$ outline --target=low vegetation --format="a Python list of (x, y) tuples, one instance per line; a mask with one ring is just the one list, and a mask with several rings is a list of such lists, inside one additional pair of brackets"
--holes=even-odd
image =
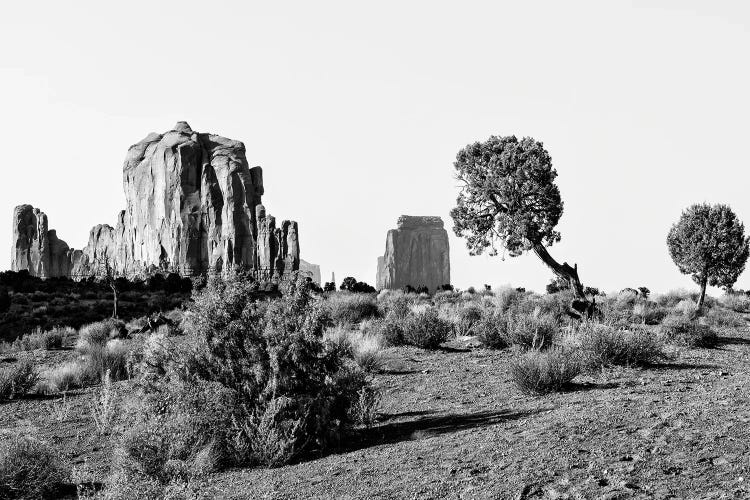
[(556, 347), (544, 351), (532, 350), (521, 354), (511, 362), (510, 367), (511, 379), (521, 392), (526, 394), (541, 395), (553, 392), (558, 392), (569, 388), (574, 378), (581, 373), (582, 367), (578, 354), (572, 351)]
[(0, 400), (6, 400), (16, 398), (27, 393), (36, 385), (38, 378), (34, 363), (30, 360), (25, 360), (12, 364), (10, 366), (0, 367)]
[(59, 494), (70, 478), (70, 471), (50, 445), (42, 441), (21, 433), (4, 431), (0, 435), (0, 498), (9, 499), (48, 499), (59, 498)]
[[(716, 301), (707, 296), (702, 313), (698, 311), (696, 294), (679, 291), (652, 297), (633, 289), (610, 295), (598, 294), (599, 316), (583, 321), (572, 319), (566, 310), (572, 296), (568, 290), (542, 295), (511, 287), (477, 292), (443, 290), (433, 295), (386, 290), (377, 294), (347, 291), (319, 291), (304, 281), (292, 282), (275, 299), (259, 293), (257, 284), (237, 276), (224, 281), (212, 280), (194, 295), (188, 310), (169, 315), (170, 322), (148, 330), (148, 318), (123, 321), (108, 319), (70, 328), (36, 331), (18, 339), (5, 355), (19, 355), (19, 360), (0, 365), (0, 399), (11, 400), (33, 392), (62, 398), (50, 409), (64, 423), (76, 396), (68, 392), (92, 387), (86, 410), (92, 434), (112, 445), (112, 461), (100, 498), (179, 498), (199, 489), (210, 473), (232, 467), (275, 467), (311, 457), (354, 440), (362, 428), (383, 425), (380, 409), (382, 394), (373, 381), (385, 373), (398, 345), (435, 351), (457, 340), (478, 347), (489, 356), (505, 356), (512, 385), (523, 394), (537, 396), (577, 389), (576, 377), (600, 377), (604, 368), (618, 366), (645, 369), (671, 360), (672, 344), (681, 349), (714, 347), (722, 331), (745, 325), (742, 301), (728, 295)], [(54, 453), (42, 456), (39, 463), (48, 468), (50, 479), (39, 479), (39, 495), (53, 496), (70, 475)], [(45, 450), (42, 441), (22, 441), (30, 449)], [(38, 361), (60, 349), (56, 364)], [(38, 469), (27, 474), (44, 474)]]
[[(77, 281), (65, 278), (43, 279), (31, 276), (27, 271), (0, 271), (0, 341), (11, 343), (19, 337), (27, 336), (33, 332), (44, 332), (53, 331), (60, 325), (76, 329), (86, 324), (97, 322), (112, 316), (113, 308), (112, 290), (104, 283), (91, 279)], [(146, 280), (130, 281), (121, 278), (117, 279), (119, 306), (118, 315), (126, 321), (158, 312), (165, 312), (182, 306), (190, 297), (193, 282), (174, 273), (166, 276), (156, 275)], [(35, 344), (36, 338), (31, 344), (23, 344), (24, 350)], [(45, 348), (41, 345), (30, 348)]]

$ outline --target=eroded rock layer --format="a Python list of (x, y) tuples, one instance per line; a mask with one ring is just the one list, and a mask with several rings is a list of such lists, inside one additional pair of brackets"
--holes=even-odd
[(398, 289), (409, 285), (413, 287), (426, 286), (433, 292), (441, 285), (450, 283), (450, 261), (448, 235), (441, 218), (430, 216), (402, 216), (398, 220), (397, 229), (388, 230), (385, 254), (378, 258), (376, 285), (378, 289)]
[(102, 261), (107, 259), (118, 275), (134, 276), (157, 272), (177, 272), (186, 276), (204, 273), (220, 273), (239, 268), (254, 271), (264, 279), (275, 279), (299, 268), (298, 228), (295, 221), (283, 221), (277, 228), (275, 218), (267, 214), (260, 200), (264, 192), (261, 167), (249, 168), (243, 143), (216, 135), (194, 132), (186, 122), (179, 122), (173, 129), (163, 134), (152, 134), (129, 148), (123, 168), (123, 182), (127, 208), (119, 213), (115, 226), (97, 225), (90, 232), (87, 246), (81, 250), (72, 250), (49, 229), (46, 215), (28, 204), (14, 209), (12, 270), (28, 269), (32, 275), (44, 277), (64, 276), (81, 277), (96, 274)]

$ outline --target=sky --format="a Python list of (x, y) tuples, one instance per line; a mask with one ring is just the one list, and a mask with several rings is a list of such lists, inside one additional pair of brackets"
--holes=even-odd
[[(742, 220), (750, 224), (747, 143), (750, 133), (750, 3), (739, 1), (567, 1), (487, 1), (276, 2), (184, 1), (49, 1), (4, 3), (0, 20), (0, 137), (3, 151), (0, 184), (0, 269), (10, 268), (12, 209), (25, 202), (44, 210), (58, 235), (76, 249), (85, 246), (91, 226), (114, 222), (125, 205), (121, 169), (128, 147), (152, 132), (163, 133), (184, 119), (197, 131), (215, 133), (245, 142), (249, 164), (264, 167), (265, 207), (278, 219), (298, 220), (302, 259), (321, 265), (324, 280), (349, 276), (374, 284), (377, 257), (384, 252), (386, 235), (401, 214), (442, 216), (450, 235), (452, 283), (459, 287), (509, 284), (542, 291), (553, 274), (533, 255), (510, 257), (469, 256), (463, 240), (453, 235), (450, 213), (459, 190), (452, 165), (457, 152), (467, 144), (496, 135), (530, 136), (543, 142), (552, 158), (565, 207), (558, 227), (563, 239), (549, 250), (559, 262), (577, 263), (583, 284), (609, 291), (645, 285), (653, 291), (696, 287), (688, 276), (681, 275), (667, 253), (666, 235), (685, 207), (697, 202), (728, 203)], [(739, 278), (735, 288), (750, 288), (750, 269)]]

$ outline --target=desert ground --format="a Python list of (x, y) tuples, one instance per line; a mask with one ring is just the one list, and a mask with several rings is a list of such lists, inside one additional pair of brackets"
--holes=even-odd
[[(406, 345), (381, 347), (376, 368), (371, 371), (372, 383), (383, 396), (370, 424), (352, 426), (336, 445), (298, 457), (279, 467), (231, 467), (202, 476), (191, 483), (193, 498), (272, 498), (276, 499), (339, 498), (573, 499), (668, 498), (748, 498), (749, 410), (747, 390), (750, 370), (750, 329), (745, 324), (749, 315), (728, 311), (734, 325), (717, 327), (713, 347), (695, 347), (682, 343), (664, 343), (662, 359), (639, 366), (606, 366), (578, 374), (563, 390), (537, 395), (521, 392), (510, 369), (521, 348), (488, 349), (473, 335), (456, 335), (432, 350)], [(105, 485), (119, 437), (130, 424), (126, 408), (134, 406), (133, 379), (113, 383), (115, 410), (109, 427), (100, 433), (92, 415), (101, 397), (102, 384), (50, 394), (29, 394), (0, 403), (0, 428), (27, 433), (50, 444), (72, 468), (71, 481), (56, 494), (69, 498), (97, 494)], [(60, 349), (5, 352), (1, 362), (6, 367), (30, 358), (40, 372), (79, 358), (73, 334)], [(358, 332), (363, 324), (345, 324), (343, 328)], [(643, 327), (658, 337), (659, 325)], [(144, 341), (140, 337), (123, 341), (134, 346)], [(178, 347), (183, 336), (170, 337)]]

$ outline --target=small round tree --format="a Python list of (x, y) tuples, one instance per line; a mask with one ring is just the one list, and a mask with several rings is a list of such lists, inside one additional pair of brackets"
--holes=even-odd
[(519, 141), (515, 136), (500, 137), (492, 136), (486, 141), (468, 145), (458, 153), (454, 165), (458, 179), (462, 184), (456, 207), (451, 210), (456, 235), (465, 238), (471, 255), (478, 255), (489, 249), (490, 255), (496, 255), (498, 243), (513, 257), (532, 250), (554, 273), (568, 284), (574, 295), (573, 308), (576, 314), (593, 312), (594, 302), (588, 299), (578, 275), (577, 267), (558, 263), (549, 253), (547, 248), (562, 238), (555, 228), (564, 210), (558, 186), (554, 183), (557, 173), (552, 167), (551, 158), (542, 143), (528, 137)]
[(701, 288), (698, 309), (702, 311), (707, 285), (731, 288), (743, 271), (750, 251), (749, 240), (744, 233), (744, 227), (729, 206), (721, 204), (711, 206), (705, 203), (692, 205), (683, 212), (679, 220), (671, 229), (667, 237), (667, 243), (670, 254), (681, 273), (691, 275), (693, 279)]

